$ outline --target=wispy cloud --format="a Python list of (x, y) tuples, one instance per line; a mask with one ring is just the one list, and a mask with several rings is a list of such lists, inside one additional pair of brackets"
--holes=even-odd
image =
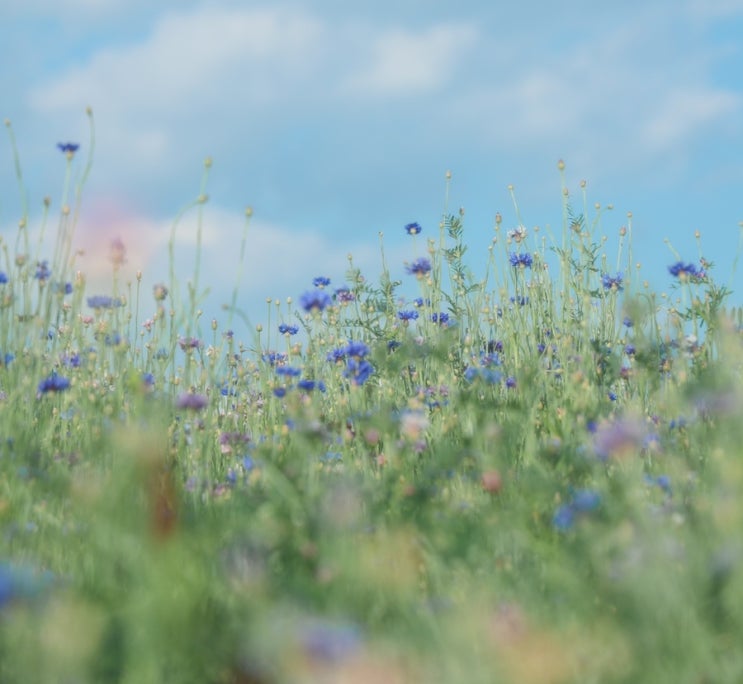
[(448, 84), (452, 76), (459, 67), (478, 36), (474, 27), (467, 25), (434, 26), (418, 32), (399, 29), (383, 31), (373, 39), (368, 54), (357, 71), (348, 75), (345, 87), (350, 91), (361, 96), (398, 95), (414, 95), (439, 89)]

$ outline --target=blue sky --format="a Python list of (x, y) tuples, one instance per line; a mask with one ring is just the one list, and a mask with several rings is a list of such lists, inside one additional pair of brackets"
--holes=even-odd
[[(743, 210), (743, 0), (644, 0), (499, 3), (401, 0), (353, 3), (339, 0), (284, 2), (97, 0), (0, 0), (0, 40), (4, 57), (0, 72), (0, 118), (10, 118), (21, 153), (33, 220), (38, 220), (43, 196), (60, 197), (65, 162), (55, 143), (70, 140), (83, 143), (76, 167), (82, 169), (88, 137), (85, 107), (95, 111), (97, 148), (75, 243), (87, 251), (80, 263), (98, 289), (105, 288), (105, 261), (99, 256), (107, 240), (118, 235), (128, 246), (130, 271), (143, 270), (147, 283), (167, 279), (166, 245), (173, 216), (198, 193), (204, 157), (214, 158), (205, 217), (202, 279), (214, 289), (205, 315), (223, 316), (219, 309), (233, 287), (245, 206), (254, 208), (240, 302), (256, 323), (264, 316), (266, 298), (298, 297), (316, 275), (328, 275), (340, 286), (349, 252), (371, 279), (378, 273), (380, 230), (393, 276), (405, 277), (402, 262), (415, 256), (402, 226), (416, 220), (434, 238), (444, 205), (446, 171), (451, 169), (450, 210), (465, 207), (465, 232), (474, 271), (485, 263), (496, 212), (502, 213), (504, 231), (519, 224), (506, 187), (513, 183), (525, 227), (561, 226), (561, 198), (557, 159), (565, 159), (569, 189), (579, 205), (580, 181), (586, 178), (589, 201), (615, 207), (603, 216), (602, 229), (612, 244), (629, 211), (633, 214), (634, 252), (644, 278), (661, 290), (671, 285), (665, 267), (676, 259), (663, 242), (668, 237), (687, 262), (698, 258), (694, 231), (701, 231), (704, 256), (716, 263), (716, 280), (732, 284), (740, 304), (743, 274), (730, 278)], [(20, 211), (7, 135), (0, 138), (0, 229), (6, 240), (14, 239)], [(193, 269), (194, 213), (179, 226), (177, 254), (184, 280)]]

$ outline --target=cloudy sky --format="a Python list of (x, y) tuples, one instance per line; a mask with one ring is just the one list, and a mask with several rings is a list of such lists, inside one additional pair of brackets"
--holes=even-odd
[[(92, 107), (97, 125), (94, 167), (86, 188), (76, 242), (88, 251), (86, 270), (101, 270), (97, 250), (115, 235), (127, 244), (130, 269), (141, 269), (150, 283), (167, 279), (167, 243), (173, 218), (199, 191), (205, 157), (213, 158), (204, 217), (202, 282), (213, 286), (213, 316), (233, 288), (246, 205), (254, 208), (239, 304), (259, 323), (267, 297), (297, 297), (317, 275), (328, 275), (340, 286), (350, 252), (371, 278), (379, 271), (379, 232), (383, 234), (392, 275), (404, 278), (403, 260), (414, 256), (402, 226), (418, 220), (428, 236), (436, 235), (445, 200), (445, 173), (451, 169), (450, 209), (466, 208), (465, 228), (474, 270), (485, 262), (496, 212), (501, 212), (506, 230), (519, 224), (507, 188), (513, 183), (525, 226), (561, 226), (561, 198), (557, 159), (566, 160), (568, 186), (578, 201), (580, 180), (587, 180), (589, 201), (615, 207), (601, 222), (611, 241), (632, 211), (635, 253), (644, 277), (661, 290), (671, 284), (665, 267), (676, 259), (663, 241), (668, 237), (686, 261), (698, 258), (693, 231), (700, 230), (705, 256), (715, 262), (717, 280), (729, 283), (743, 208), (743, 0), (626, 0), (614, 3), (580, 0), (504, 3), (487, 0), (270, 1), (0, 0), (0, 118), (11, 119), (21, 155), (33, 222), (39, 216), (44, 195), (59, 203), (66, 162), (56, 142), (81, 142), (74, 169), (82, 171), (89, 140), (86, 106)], [(10, 240), (21, 212), (7, 135), (0, 138), (0, 230)], [(185, 280), (192, 273), (196, 212), (190, 212), (178, 227), (177, 260)], [(743, 274), (731, 280), (740, 303)]]

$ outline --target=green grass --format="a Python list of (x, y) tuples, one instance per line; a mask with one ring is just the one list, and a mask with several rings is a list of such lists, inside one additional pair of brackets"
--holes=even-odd
[[(175, 271), (174, 236), (170, 242), (171, 270), (152, 294), (120, 282), (121, 244), (112, 245), (111, 291), (90, 293), (75, 267), (74, 234), (87, 167), (71, 152), (53, 254), (32, 243), (20, 163), (14, 151), (22, 213), (16, 240), (3, 241), (0, 293), (0, 682), (128, 683), (433, 682), (591, 683), (740, 682), (743, 678), (743, 422), (743, 310), (729, 308), (727, 288), (717, 284), (711, 265), (685, 262), (671, 298), (658, 297), (645, 286), (633, 263), (630, 222), (604, 238), (603, 211), (563, 190), (559, 233), (507, 230), (499, 216), (487, 262), (477, 275), (466, 251), (464, 214), (444, 214), (437, 235), (412, 235), (410, 262), (425, 255), (431, 269), (416, 276), (384, 258), (380, 283), (372, 284), (349, 262), (348, 295), (330, 294), (324, 309), (305, 312), (297, 292), (286, 306), (268, 305), (267, 324), (244, 341), (228, 331), (246, 293), (236, 284), (226, 328), (202, 323), (198, 258), (188, 282)], [(206, 199), (209, 160), (198, 200), (183, 211), (200, 211)], [(298, 326), (297, 334), (278, 332), (279, 323)], [(54, 222), (47, 203), (43, 222)]]

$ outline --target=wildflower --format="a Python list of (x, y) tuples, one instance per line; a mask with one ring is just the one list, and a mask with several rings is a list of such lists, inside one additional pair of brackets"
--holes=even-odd
[(280, 365), (284, 363), (287, 358), (287, 354), (282, 352), (269, 351), (263, 354), (261, 358), (272, 366)]
[(612, 423), (596, 426), (594, 434), (594, 450), (599, 459), (606, 460), (611, 456), (621, 456), (636, 449), (640, 448), (645, 437), (645, 428), (639, 420), (631, 418), (621, 418)]
[(635, 355), (636, 351), (636, 349), (635, 345), (631, 344), (627, 344), (624, 348), (624, 352), (627, 356), (631, 356)]
[(112, 240), (110, 244), (110, 253), (109, 257), (115, 268), (118, 267), (126, 262), (126, 248), (122, 240), (117, 237)]
[(363, 385), (374, 371), (373, 367), (368, 361), (364, 360), (357, 361), (354, 357), (347, 360), (347, 366), (343, 377), (350, 378), (355, 385), (359, 386)]
[(346, 355), (350, 357), (362, 358), (368, 355), (370, 351), (369, 347), (364, 343), (360, 341), (351, 341), (350, 339), (348, 344), (344, 350)]
[(198, 349), (202, 346), (202, 342), (198, 339), (194, 337), (181, 337), (178, 342), (181, 349), (184, 351), (191, 349)]
[[(337, 623), (322, 621), (313, 621), (313, 623), (303, 626), (300, 631), (299, 641), (304, 652), (313, 660), (331, 663), (336, 663), (346, 659), (357, 653), (360, 649), (362, 641), (362, 635), (360, 629), (354, 624)], [(329, 452), (325, 456), (324, 460), (340, 460), (340, 454)]]
[(326, 360), (333, 363), (338, 363), (342, 361), (346, 358), (346, 353), (345, 348), (337, 348), (327, 353)]
[(419, 315), (419, 312), (415, 310), (408, 310), (406, 311), (399, 311), (398, 314), (399, 319), (405, 322), (418, 319)]
[(157, 284), (153, 286), (153, 293), (155, 301), (161, 301), (165, 300), (168, 294), (168, 288), (163, 284)]
[(48, 260), (44, 260), (37, 263), (37, 268), (34, 277), (42, 282), (48, 280), (51, 275), (51, 271), (48, 264)]
[(56, 373), (52, 373), (51, 375), (40, 382), (37, 389), (39, 395), (48, 393), (49, 392), (60, 392), (66, 390), (70, 387), (70, 380), (62, 376), (58, 376)]
[(422, 228), (417, 222), (413, 222), (406, 225), (405, 230), (408, 235), (416, 235), (422, 233)]
[(309, 379), (302, 379), (296, 384), (299, 388), (305, 391), (310, 392), (316, 389), (323, 393), (327, 390), (324, 381), (317, 381)]
[(628, 328), (632, 328), (634, 325), (634, 323), (630, 317), (625, 317), (623, 320), (623, 325)]
[(80, 367), (81, 363), (81, 358), (78, 352), (71, 354), (66, 354), (62, 355), (61, 360), (62, 364), (68, 367), (75, 368)]
[(280, 324), (278, 328), (279, 332), (282, 334), (294, 335), (298, 333), (298, 326), (285, 324)]
[(4, 272), (0, 271), (0, 284), (6, 284), (8, 281), (7, 275)]
[(330, 278), (323, 276), (318, 276), (313, 279), (313, 286), (317, 288), (323, 288), (329, 285), (331, 281)]
[(519, 267), (522, 268), (531, 268), (533, 262), (533, 258), (531, 254), (527, 253), (523, 253), (511, 252), (509, 256), (509, 261), (511, 265), (515, 268)]
[(290, 366), (281, 366), (276, 369), (276, 373), (283, 376), (290, 377), (298, 377), (302, 373), (301, 369)]
[(615, 276), (611, 276), (607, 273), (602, 275), (601, 279), (604, 290), (619, 291), (623, 291), (623, 275), (621, 272), (617, 272)]
[(508, 376), (505, 383), (507, 388), (512, 389), (516, 387), (517, 385), (517, 381), (515, 377), (513, 376)]
[(430, 260), (425, 257), (420, 257), (410, 264), (406, 264), (406, 270), (408, 274), (414, 275), (419, 278), (421, 278), (429, 273), (432, 267)]
[(275, 397), (279, 398), (283, 398), (286, 394), (287, 391), (285, 387), (280, 386), (276, 386), (272, 391)]
[(507, 236), (510, 240), (511, 239), (517, 243), (519, 243), (525, 239), (527, 235), (527, 229), (523, 225), (519, 225), (515, 229), (508, 231)]
[(208, 404), (208, 399), (205, 395), (194, 393), (183, 393), (178, 398), (176, 402), (176, 407), (180, 409), (184, 409), (196, 411), (199, 411), (205, 408)]
[(58, 143), (57, 146), (60, 151), (70, 156), (74, 154), (79, 148), (79, 144), (75, 143), (68, 142), (66, 143)]
[(332, 303), (332, 299), (330, 295), (322, 289), (317, 288), (312, 291), (307, 291), (300, 296), (300, 304), (305, 311), (310, 313), (323, 310)]
[(699, 269), (693, 264), (679, 261), (668, 267), (669, 274), (682, 281), (690, 280), (695, 281), (704, 279), (707, 275), (703, 269)]
[(0, 355), (0, 366), (5, 366), (5, 367), (9, 366), (11, 362), (15, 359), (15, 355), (7, 351), (4, 355)]
[(577, 512), (589, 512), (594, 510), (599, 506), (601, 499), (600, 495), (596, 492), (592, 490), (584, 489), (574, 493), (571, 503), (572, 508)]
[(413, 300), (413, 303), (416, 308), (420, 308), (424, 306), (424, 304), (427, 306), (431, 304), (429, 300), (424, 301), (422, 297), (418, 297)]
[(355, 301), (355, 296), (348, 287), (342, 287), (335, 290), (335, 297), (338, 302), (345, 304)]
[(449, 322), (450, 318), (449, 314), (445, 312), (435, 313), (431, 314), (431, 318), (432, 322), (437, 323), (442, 326), (446, 326)]
[(569, 503), (561, 505), (555, 513), (552, 520), (554, 527), (559, 531), (565, 532), (572, 528), (575, 522), (576, 516), (584, 515), (593, 511), (600, 505), (601, 499), (600, 495), (596, 491), (586, 489), (575, 492)]
[(122, 306), (122, 301), (120, 299), (105, 295), (95, 295), (87, 298), (87, 303), (90, 308), (97, 309), (109, 309)]
[(515, 303), (522, 307), (527, 305), (530, 301), (528, 296), (521, 295), (517, 297), (511, 296), (510, 299), (510, 303)]

